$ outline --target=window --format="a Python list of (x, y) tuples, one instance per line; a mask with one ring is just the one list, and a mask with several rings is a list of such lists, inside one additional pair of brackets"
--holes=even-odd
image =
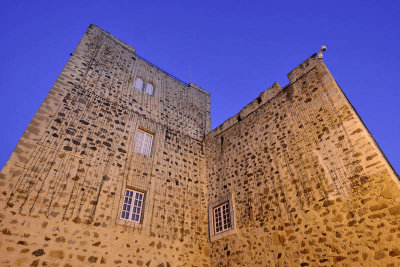
[(218, 206), (213, 208), (213, 215), (214, 229), (214, 233), (217, 234), (225, 231), (232, 228), (231, 217), (231, 216), (229, 201)]
[(208, 208), (209, 230), (209, 236), (211, 242), (228, 236), (236, 233), (235, 224), (234, 213), (234, 209), (235, 205), (231, 194), (222, 197), (218, 197), (215, 202), (209, 203)]
[(138, 129), (137, 132), (135, 142), (134, 152), (142, 154), (149, 157), (151, 156), (152, 144), (154, 135), (140, 129)]
[(150, 83), (145, 83), (142, 79), (138, 77), (135, 81), (134, 86), (135, 89), (141, 91), (150, 95), (153, 95), (154, 91), (154, 88), (152, 84)]
[(153, 93), (153, 85), (149, 83), (146, 83), (145, 92), (146, 93), (152, 95)]
[(139, 223), (141, 222), (143, 211), (143, 205), (145, 193), (141, 192), (131, 189), (126, 189), (121, 216), (121, 219), (127, 220)]
[(137, 78), (134, 85), (135, 89), (142, 91), (143, 89), (144, 82), (143, 81), (141, 78)]

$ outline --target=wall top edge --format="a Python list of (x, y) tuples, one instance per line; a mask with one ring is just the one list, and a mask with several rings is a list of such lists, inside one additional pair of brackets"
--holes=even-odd
[(128, 50), (134, 53), (136, 52), (136, 49), (130, 45), (122, 41), (116, 37), (98, 26), (94, 24), (90, 24), (88, 28), (89, 29), (95, 29), (101, 32), (108, 37), (112, 39), (116, 42), (118, 43)]
[(160, 71), (163, 72), (181, 84), (182, 84), (187, 87), (194, 88), (201, 92), (207, 94), (205, 95), (210, 95), (210, 93), (204, 89), (197, 85), (191, 82), (187, 83), (178, 78), (164, 70), (154, 64), (136, 53), (136, 49), (130, 45), (122, 41), (110, 33), (106, 31), (100, 27), (94, 24), (90, 24), (88, 28), (89, 31), (89, 29), (93, 29), (98, 31), (110, 38), (125, 48), (130, 51), (136, 56), (143, 60)]
[(244, 107), (238, 113), (224, 121), (224, 122), (208, 133), (207, 136), (216, 136), (222, 133), (228, 129), (235, 124), (240, 122), (243, 119), (278, 95), (286, 88), (290, 86), (296, 81), (313, 68), (318, 65), (323, 65), (324, 68), (327, 68), (321, 59), (316, 59), (315, 56), (317, 54), (313, 54), (287, 74), (289, 82), (286, 86), (282, 87), (279, 83), (275, 82), (268, 88), (260, 93), (261, 94)]

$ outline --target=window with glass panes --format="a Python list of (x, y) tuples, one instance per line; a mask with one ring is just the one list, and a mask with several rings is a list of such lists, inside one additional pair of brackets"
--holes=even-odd
[(154, 89), (152, 84), (148, 83), (147, 82), (144, 88), (144, 92), (150, 95), (154, 95), (153, 94)]
[(138, 90), (143, 91), (144, 82), (143, 81), (141, 78), (136, 78), (134, 86), (134, 88)]
[(139, 222), (141, 221), (143, 204), (144, 198), (144, 193), (131, 189), (126, 189), (124, 199), (121, 216), (121, 218), (127, 220), (135, 222)]
[(151, 83), (147, 83), (143, 81), (143, 79), (139, 78), (136, 78), (134, 85), (133, 85), (135, 89), (136, 89), (145, 93), (150, 94), (148, 95), (153, 95), (154, 91), (154, 88), (152, 84)]
[(229, 201), (213, 208), (214, 224), (214, 230), (215, 234), (217, 234), (225, 231), (229, 229), (231, 229), (232, 225), (231, 220), (231, 215)]
[(137, 131), (134, 150), (137, 153), (139, 153), (150, 157), (151, 155), (152, 146), (153, 138), (153, 134), (151, 134), (142, 130), (138, 129)]

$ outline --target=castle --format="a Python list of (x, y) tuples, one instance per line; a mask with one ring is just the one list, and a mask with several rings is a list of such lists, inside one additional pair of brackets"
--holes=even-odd
[(398, 177), (321, 59), (311, 56), (288, 74), (289, 84), (283, 87), (276, 83), (241, 110), (238, 114), (211, 131), (209, 93), (192, 83), (186, 84), (137, 55), (135, 49), (94, 25), (90, 25), (52, 88), (27, 128), (0, 174), (0, 266), (7, 266), (241, 266), (400, 266), (400, 189)]

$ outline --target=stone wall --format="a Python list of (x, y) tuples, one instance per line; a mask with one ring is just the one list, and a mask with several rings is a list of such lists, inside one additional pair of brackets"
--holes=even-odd
[[(368, 131), (322, 61), (309, 58), (287, 75), (291, 83), (283, 88), (276, 83), (241, 110), (241, 112), (210, 132), (210, 95), (195, 84), (185, 84), (137, 55), (135, 49), (95, 26), (91, 25), (24, 133), (0, 175), (0, 266), (90, 266), (95, 265), (118, 266), (311, 266), (354, 265), (397, 266), (400, 259), (400, 190), (398, 178)], [(127, 187), (145, 192), (143, 221), (135, 223), (120, 219), (124, 192)], [(223, 202), (231, 203), (229, 209), (233, 216), (232, 229), (215, 235), (212, 228), (213, 207)], [(148, 157), (134, 152), (136, 132), (140, 128), (153, 134), (152, 156)], [(154, 94), (150, 95), (134, 89), (133, 85), (137, 77), (154, 85)]]
[[(210, 129), (210, 105), (209, 94), (194, 84), (184, 84), (135, 54), (135, 50), (92, 24), (85, 34), (21, 138), (15, 150), (0, 174), (0, 266), (88, 266), (96, 264), (111, 266), (178, 266), (186, 264), (209, 266), (209, 255), (207, 243), (207, 208), (203, 138)], [(119, 219), (126, 185), (147, 192), (142, 223), (137, 224)], [(137, 128), (142, 128), (154, 133), (152, 156), (148, 157), (133, 152)], [(154, 95), (147, 94), (132, 88), (137, 76), (154, 85)]]
[(290, 84), (282, 88), (276, 83), (247, 106), (237, 115), (229, 119), (206, 136), (206, 154), (209, 203), (218, 203), (230, 197), (232, 201), (235, 230), (226, 235), (222, 233), (220, 238), (210, 231), (212, 241), (210, 249), (211, 266), (330, 266), (335, 265), (358, 266), (362, 265), (381, 266), (398, 266), (400, 258), (400, 188), (397, 176), (322, 61), (311, 57), (288, 74)]

